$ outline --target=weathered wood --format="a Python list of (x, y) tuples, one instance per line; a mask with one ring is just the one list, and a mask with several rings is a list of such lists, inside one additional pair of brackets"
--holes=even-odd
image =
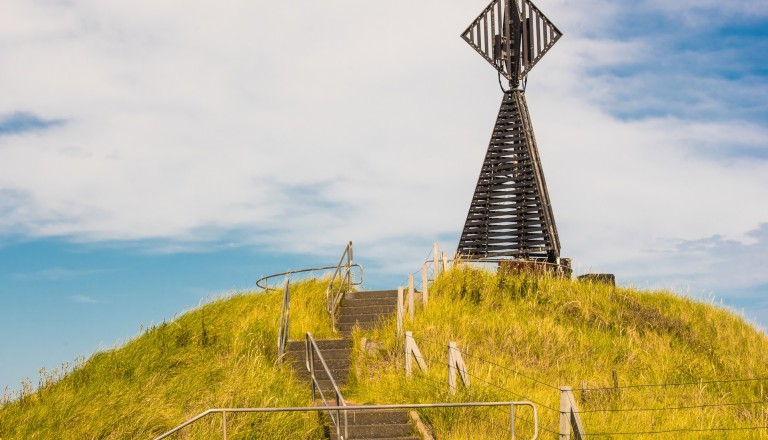
[(574, 396), (571, 387), (565, 386), (560, 388), (560, 403), (559, 440), (570, 440), (572, 433), (576, 440), (581, 440), (586, 438), (586, 434)]
[(412, 376), (412, 361), (415, 359), (418, 366), (422, 372), (428, 372), (428, 368), (426, 363), (415, 340), (411, 331), (405, 332), (405, 341), (404, 345), (405, 349), (405, 362), (404, 360), (406, 378)]
[(425, 262), (422, 266), (421, 276), (422, 286), (422, 302), (425, 306), (428, 302), (429, 281), (428, 278), (428, 270)]
[[(502, 103), (499, 117), (471, 203), (458, 249), (460, 255), (477, 258), (492, 258), (501, 254), (516, 258), (555, 261), (559, 258), (560, 244), (543, 173), (524, 98), (521, 90), (513, 90), (506, 93)], [(513, 148), (502, 142), (505, 133), (512, 133), (518, 144)]]
[(403, 288), (398, 286), (397, 297), (397, 337), (400, 338), (403, 333), (403, 317), (404, 313), (403, 306)]
[[(557, 261), (560, 255), (560, 243), (524, 94), (524, 81), (531, 70), (538, 62), (559, 40), (562, 34), (530, 0), (493, 0), (467, 28), (461, 36), (509, 81), (510, 90), (505, 92), (478, 180), (457, 252), (461, 256), (472, 258), (494, 258), (502, 255), (522, 259)], [(542, 243), (525, 243), (530, 237), (523, 234), (512, 240), (498, 235), (503, 231), (492, 227), (500, 222), (505, 226), (512, 222), (511, 229), (527, 232), (532, 228), (546, 235)], [(506, 247), (499, 252), (489, 244), (502, 244)], [(440, 273), (436, 263), (435, 276)], [(489, 246), (481, 245), (483, 238)]]
[(460, 377), (462, 382), (466, 388), (470, 388), (470, 381), (464, 361), (458, 348), (456, 342), (449, 342), (448, 351), (448, 383), (451, 394), (455, 394), (457, 390), (457, 375)]
[(415, 298), (414, 279), (414, 275), (408, 275), (408, 298), (407, 296), (409, 316), (412, 323), (415, 318)]

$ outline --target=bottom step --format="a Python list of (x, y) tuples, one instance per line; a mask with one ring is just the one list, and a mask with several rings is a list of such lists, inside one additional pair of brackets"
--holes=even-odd
[[(414, 436), (414, 427), (409, 423), (403, 424), (385, 424), (363, 425), (348, 425), (349, 440), (356, 439), (370, 439), (411, 438)], [(329, 426), (330, 435), (330, 439), (337, 440), (336, 431), (335, 426)]]

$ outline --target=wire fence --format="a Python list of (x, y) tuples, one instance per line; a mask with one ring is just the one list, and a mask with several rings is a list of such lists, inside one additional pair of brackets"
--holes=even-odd
[[(477, 380), (486, 387), (521, 400), (525, 400), (545, 409), (559, 413), (559, 410), (530, 398), (530, 397), (516, 392), (495, 383), (489, 381), (468, 371), (467, 375), (471, 377), (477, 384)], [(430, 356), (413, 354), (413, 356), (422, 360), (427, 364), (428, 368), (433, 369), (438, 366), (442, 368), (451, 368), (450, 364), (444, 360), (436, 359)], [(447, 384), (436, 380), (430, 377), (426, 373), (419, 376), (427, 380), (440, 390), (446, 390)], [(443, 344), (422, 338), (417, 339), (413, 338), (416, 343), (426, 343), (433, 346), (438, 346), (442, 348), (448, 348), (447, 344)], [(530, 426), (534, 426), (534, 422), (527, 418), (516, 414), (515, 419), (523, 422)], [(539, 429), (548, 433), (559, 435), (559, 433), (539, 424)], [(510, 428), (504, 428), (508, 433)], [(496, 410), (501, 411), (501, 408), (495, 408)]]
[[(707, 403), (685, 405), (650, 407), (590, 408), (580, 409), (578, 413), (586, 416), (598, 414), (631, 413), (640, 413), (645, 412), (662, 413), (680, 411), (703, 410), (716, 408), (753, 407), (768, 405), (768, 400), (751, 400), (747, 401)], [(657, 436), (677, 434), (686, 434), (719, 433), (755, 431), (768, 431), (768, 426), (758, 425), (759, 426), (711, 427), (676, 427), (667, 429), (647, 430), (605, 430), (593, 432), (587, 432), (587, 436), (593, 438), (617, 436)], [(768, 381), (766, 377), (756, 377), (682, 382), (634, 384), (620, 386), (582, 388), (586, 392), (671, 388), (689, 386), (700, 386), (718, 384), (740, 384), (752, 382)], [(465, 373), (477, 384), (516, 398), (532, 402), (542, 409), (559, 414), (561, 410), (513, 390), (497, 382), (473, 373), (469, 367)], [(465, 350), (453, 348), (476, 363), (490, 365), (501, 371), (510, 373), (549, 390), (560, 390), (560, 388), (516, 369), (499, 363)], [(447, 350), (449, 344), (422, 337), (414, 338), (417, 344)], [(424, 354), (420, 356), (413, 354), (432, 367), (436, 366), (451, 368), (449, 363)], [(445, 388), (446, 384), (435, 380), (426, 375), (420, 375), (438, 387)], [(560, 432), (541, 425), (540, 430), (558, 437)], [(531, 421), (523, 417), (517, 419), (530, 424)]]
[[(614, 382), (613, 386), (581, 387), (581, 406), (585, 407), (578, 410), (578, 414), (586, 417), (602, 415), (609, 418), (608, 423), (632, 423), (636, 421), (634, 414), (648, 413), (668, 415), (682, 411), (711, 411), (721, 408), (759, 408), (768, 405), (768, 400), (763, 398), (761, 383), (759, 399), (724, 402), (707, 402), (673, 405), (661, 403), (670, 398), (679, 400), (684, 393), (673, 389), (684, 387), (699, 387), (700, 391), (709, 386), (768, 382), (768, 377), (750, 377), (746, 378), (714, 379), (676, 382), (648, 383), (619, 385)], [(550, 391), (560, 393), (561, 387), (514, 368), (471, 351), (455, 348), (460, 353), (477, 366), (489, 366), (488, 375), (484, 377), (475, 373), (481, 368), (467, 368), (464, 372), (475, 384), (515, 398), (527, 400), (552, 413), (564, 414), (560, 408), (533, 399), (504, 385), (504, 379), (494, 381), (490, 376), (491, 366), (498, 372), (508, 373), (529, 382), (531, 387), (543, 387)], [(589, 437), (632, 436), (655, 436), (691, 433), (721, 433), (768, 430), (768, 409), (763, 409), (754, 426), (672, 427), (665, 429), (659, 426), (655, 429), (637, 430), (618, 429), (587, 433)], [(427, 254), (423, 262), (427, 270), (427, 282), (433, 282), (443, 263), (439, 253), (435, 254), (436, 244)], [(637, 392), (648, 390), (654, 394), (643, 400), (660, 402), (660, 406), (626, 404), (630, 399), (620, 391)], [(626, 406), (613, 408), (602, 408), (596, 405), (601, 398), (586, 398), (590, 395), (608, 397), (613, 403), (617, 397)], [(430, 365), (446, 368), (451, 368), (450, 362), (423, 355), (415, 356)], [(437, 347), (441, 350), (448, 350), (448, 344), (419, 336), (417, 343)], [(446, 389), (447, 384), (433, 379), (427, 374), (419, 375), (440, 389)], [(423, 269), (407, 275), (402, 285), (407, 285), (410, 277), (414, 277), (421, 273), (424, 279)], [(633, 420), (614, 419), (612, 415), (620, 414), (632, 415)], [(728, 423), (716, 418), (717, 413), (713, 413), (708, 423), (719, 422)], [(541, 425), (543, 431), (559, 436), (560, 433)], [(735, 419), (748, 422), (741, 413)], [(722, 393), (716, 398), (720, 399), (731, 394)], [(531, 421), (521, 417), (519, 420)]]

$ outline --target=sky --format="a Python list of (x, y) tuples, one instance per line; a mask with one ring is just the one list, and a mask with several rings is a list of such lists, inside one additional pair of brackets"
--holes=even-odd
[[(355, 258), (365, 266), (368, 288), (393, 288), (419, 267), (435, 241), (450, 252), (456, 247), (502, 96), (495, 71), (458, 36), (486, 5), (481, 0), (357, 2), (332, 0), (322, 2), (206, 1), (3, 0), (0, 4), (0, 377), (0, 388), (18, 389), (22, 377), (37, 378), (37, 372), (111, 346), (217, 295), (253, 287), (258, 276), (298, 268), (335, 264), (348, 240), (355, 241)], [(762, 328), (768, 319), (768, 202), (768, 4), (763, 0), (579, 0), (538, 0), (536, 4), (565, 35), (531, 72), (526, 93), (565, 257), (573, 258), (576, 272), (613, 272), (622, 285), (665, 289), (731, 307)]]

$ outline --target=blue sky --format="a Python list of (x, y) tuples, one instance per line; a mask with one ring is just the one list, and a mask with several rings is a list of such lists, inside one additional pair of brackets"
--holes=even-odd
[[(454, 250), (501, 98), (494, 71), (457, 36), (485, 5), (483, 1), (297, 2), (268, 3), (239, 0), (221, 4), (176, 0), (119, 2), (7, 0), (0, 4), (0, 269), (0, 387), (17, 388), (21, 378), (103, 348), (217, 294), (251, 287), (259, 275), (295, 268), (335, 263), (347, 240), (354, 240), (371, 288), (392, 287), (418, 267), (434, 241)], [(736, 308), (763, 327), (768, 323), (768, 264), (762, 253), (768, 241), (768, 8), (764, 0), (690, 1), (539, 0), (537, 4), (565, 34), (530, 75), (527, 94), (565, 255), (574, 258), (577, 270), (613, 272), (623, 284), (668, 288)]]

